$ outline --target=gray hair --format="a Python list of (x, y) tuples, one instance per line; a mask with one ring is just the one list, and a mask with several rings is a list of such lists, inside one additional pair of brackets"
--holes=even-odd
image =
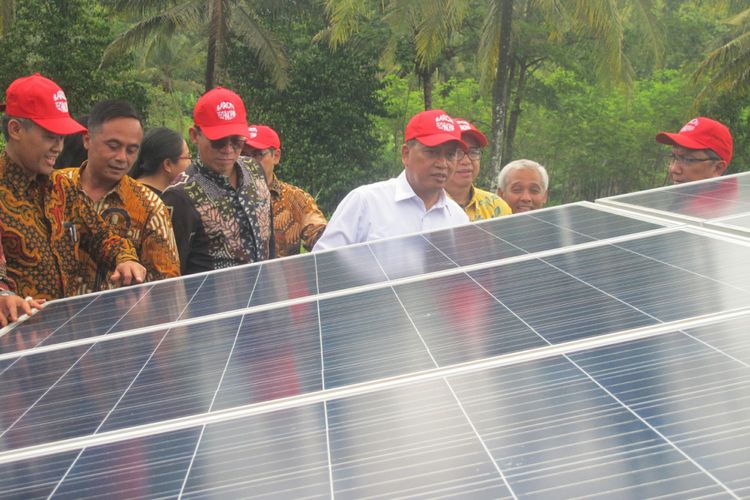
[(509, 174), (514, 171), (527, 169), (536, 171), (540, 175), (542, 182), (542, 186), (545, 192), (548, 191), (549, 177), (545, 167), (534, 161), (526, 159), (520, 159), (511, 162), (504, 166), (498, 175), (497, 181), (497, 185), (500, 190), (506, 191), (505, 187), (506, 180)]

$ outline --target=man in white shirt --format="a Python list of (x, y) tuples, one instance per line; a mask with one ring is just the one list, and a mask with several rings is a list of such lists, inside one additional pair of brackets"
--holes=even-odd
[(404, 144), (401, 151), (404, 171), (396, 178), (359, 187), (349, 193), (339, 205), (331, 218), (325, 231), (314, 247), (317, 251), (404, 234), (445, 228), (468, 223), (469, 219), (460, 206), (447, 196), (444, 189), (448, 180), (454, 172), (458, 161), (465, 155), (466, 145), (462, 142), (460, 129), (449, 115), (440, 109), (419, 112), (407, 124)]

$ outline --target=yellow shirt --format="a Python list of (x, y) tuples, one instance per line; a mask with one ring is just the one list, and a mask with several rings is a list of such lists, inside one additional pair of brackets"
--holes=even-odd
[(471, 197), (464, 210), (472, 222), (480, 220), (488, 219), (512, 214), (512, 210), (508, 204), (501, 198), (495, 194), (472, 186)]

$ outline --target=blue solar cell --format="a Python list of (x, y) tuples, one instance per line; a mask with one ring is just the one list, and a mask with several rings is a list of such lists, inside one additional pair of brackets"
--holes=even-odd
[[(3, 400), (3, 410), (21, 416), (7, 423), (0, 438), (0, 449), (14, 449), (93, 433), (105, 418), (156, 347), (165, 332), (155, 332), (138, 336), (136, 343), (129, 339), (118, 339), (78, 348), (61, 350), (50, 353), (23, 357), (6, 372), (8, 379), (3, 381), (2, 386), (7, 395)], [(29, 369), (37, 369), (42, 373), (37, 378)]]
[(456, 264), (452, 262), (433, 245), (421, 235), (416, 235), (390, 240), (374, 242), (369, 245), (379, 264), (390, 280), (439, 271), (456, 267)]
[(421, 335), (430, 352), (440, 366), (476, 360), (526, 349), (546, 345), (545, 341), (515, 315), (466, 275), (461, 274), (397, 286), (395, 291)]
[(491, 234), (492, 228), (497, 228), (500, 233), (514, 224), (512, 219), (500, 218), (480, 225), (469, 225), (457, 227), (451, 231), (441, 231), (424, 234), (428, 240), (455, 263), (462, 266), (498, 260), (524, 254), (522, 250)]
[(329, 292), (386, 281), (386, 276), (380, 268), (368, 244), (360, 246), (346, 247), (330, 252), (314, 253), (318, 277), (318, 289), (320, 293)]
[(558, 357), (540, 361), (448, 378), (460, 402), (496, 461), (506, 476), (512, 490), (519, 497), (542, 496), (550, 498), (565, 498), (587, 496), (615, 496), (641, 498), (667, 495), (688, 496), (727, 493), (698, 467), (567, 360)]
[(69, 452), (14, 462), (0, 464), (0, 498), (9, 499), (49, 498), (57, 482), (61, 478), (77, 456), (77, 451)]
[[(604, 334), (654, 324), (656, 320), (591, 286), (538, 260), (532, 260), (469, 273), (475, 279), (516, 315), (523, 320), (551, 344)], [(568, 258), (584, 269), (598, 265), (590, 259), (579, 259), (577, 251)]]
[(320, 301), (320, 320), (323, 337), (325, 387), (329, 388), (391, 376), (435, 366), (412, 324), (391, 289), (382, 289)]
[(312, 392), (322, 389), (320, 335), (316, 303), (312, 302), (274, 310), (260, 312), (244, 317), (236, 343), (222, 380), (212, 409), (217, 410)]
[(269, 261), (262, 264), (259, 277), (250, 301), (250, 306), (254, 306), (315, 295), (317, 291), (314, 256), (310, 253), (302, 256), (290, 259)]
[(260, 265), (256, 264), (204, 275), (205, 279), (180, 318), (193, 318), (210, 314), (215, 314), (248, 307), (259, 273)]
[[(570, 356), (573, 360), (585, 369), (603, 386), (684, 452), (696, 463), (712, 474), (723, 484), (737, 492), (750, 492), (750, 481), (745, 464), (750, 452), (750, 439), (744, 430), (750, 425), (750, 368), (747, 364), (730, 357), (715, 346), (704, 344), (679, 332), (612, 347), (608, 347)], [(736, 330), (732, 333), (725, 331), (723, 337), (739, 335), (745, 337), (746, 327), (743, 332)], [(750, 325), (750, 320), (744, 319), (745, 326)]]
[[(670, 321), (750, 305), (750, 298), (735, 287), (717, 281), (711, 277), (705, 277), (688, 269), (684, 270), (629, 251), (614, 247), (600, 247), (570, 254), (561, 254), (544, 260), (647, 314), (664, 321)], [(724, 273), (736, 272), (741, 275), (747, 272), (746, 264), (737, 261), (731, 264), (716, 262), (717, 267), (729, 265), (737, 271), (725, 267)], [(686, 262), (690, 260), (689, 253), (693, 252), (714, 260), (715, 256), (709, 254), (702, 248), (690, 247), (678, 254), (685, 255)], [(628, 244), (636, 249), (643, 242)], [(655, 236), (654, 240), (661, 240), (664, 236)]]

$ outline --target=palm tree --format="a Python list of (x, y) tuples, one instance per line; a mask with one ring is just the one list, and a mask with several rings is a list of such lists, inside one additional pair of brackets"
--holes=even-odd
[(706, 59), (701, 63), (693, 75), (693, 82), (697, 82), (709, 77), (708, 82), (699, 93), (696, 99), (696, 106), (708, 95), (715, 92), (746, 92), (750, 90), (750, 8), (747, 8), (726, 21), (734, 29), (730, 40), (710, 53)]
[(261, 69), (268, 71), (275, 85), (281, 89), (287, 85), (289, 63), (280, 42), (262, 25), (259, 11), (273, 9), (274, 1), (265, 5), (249, 0), (114, 0), (113, 7), (116, 11), (136, 15), (139, 19), (109, 45), (102, 58), (103, 66), (120, 53), (145, 44), (157, 36), (169, 37), (178, 32), (185, 32), (204, 37), (206, 46), (205, 90), (214, 88), (218, 69), (222, 67), (222, 61), (230, 36), (239, 37), (256, 53)]
[(359, 1), (341, 0), (325, 0), (326, 11), (329, 18), (329, 27), (316, 36), (317, 40), (325, 39), (333, 48), (347, 41), (358, 32), (363, 21), (382, 20), (388, 29), (388, 38), (383, 51), (382, 60), (384, 66), (393, 68), (398, 45), (405, 41), (413, 47), (415, 52), (414, 72), (422, 86), (425, 110), (432, 108), (432, 97), (433, 77), (438, 64), (450, 43), (451, 36), (462, 23), (469, 5), (468, 1), (442, 0), (391, 0), (387, 2), (380, 0)]
[[(489, 0), (489, 13), (482, 28), (478, 59), (485, 63), (480, 65), (482, 81), (492, 88), (493, 104), (492, 143), (491, 164), (496, 177), (503, 165), (509, 161), (525, 83), (530, 71), (548, 57), (545, 53), (535, 54), (525, 49), (533, 44), (516, 25), (519, 19), (530, 19), (534, 14), (544, 27), (548, 42), (555, 44), (569, 44), (571, 37), (586, 35), (595, 41), (592, 46), (595, 53), (593, 58), (597, 63), (594, 69), (598, 79), (628, 86), (632, 84), (633, 69), (623, 51), (623, 20), (625, 16), (636, 16), (646, 35), (652, 43), (656, 62), (660, 60), (663, 49), (663, 37), (653, 14), (655, 8), (653, 0), (626, 1), (622, 0), (603, 0), (599, 1), (581, 0)], [(512, 93), (511, 87), (514, 82), (516, 86)]]

